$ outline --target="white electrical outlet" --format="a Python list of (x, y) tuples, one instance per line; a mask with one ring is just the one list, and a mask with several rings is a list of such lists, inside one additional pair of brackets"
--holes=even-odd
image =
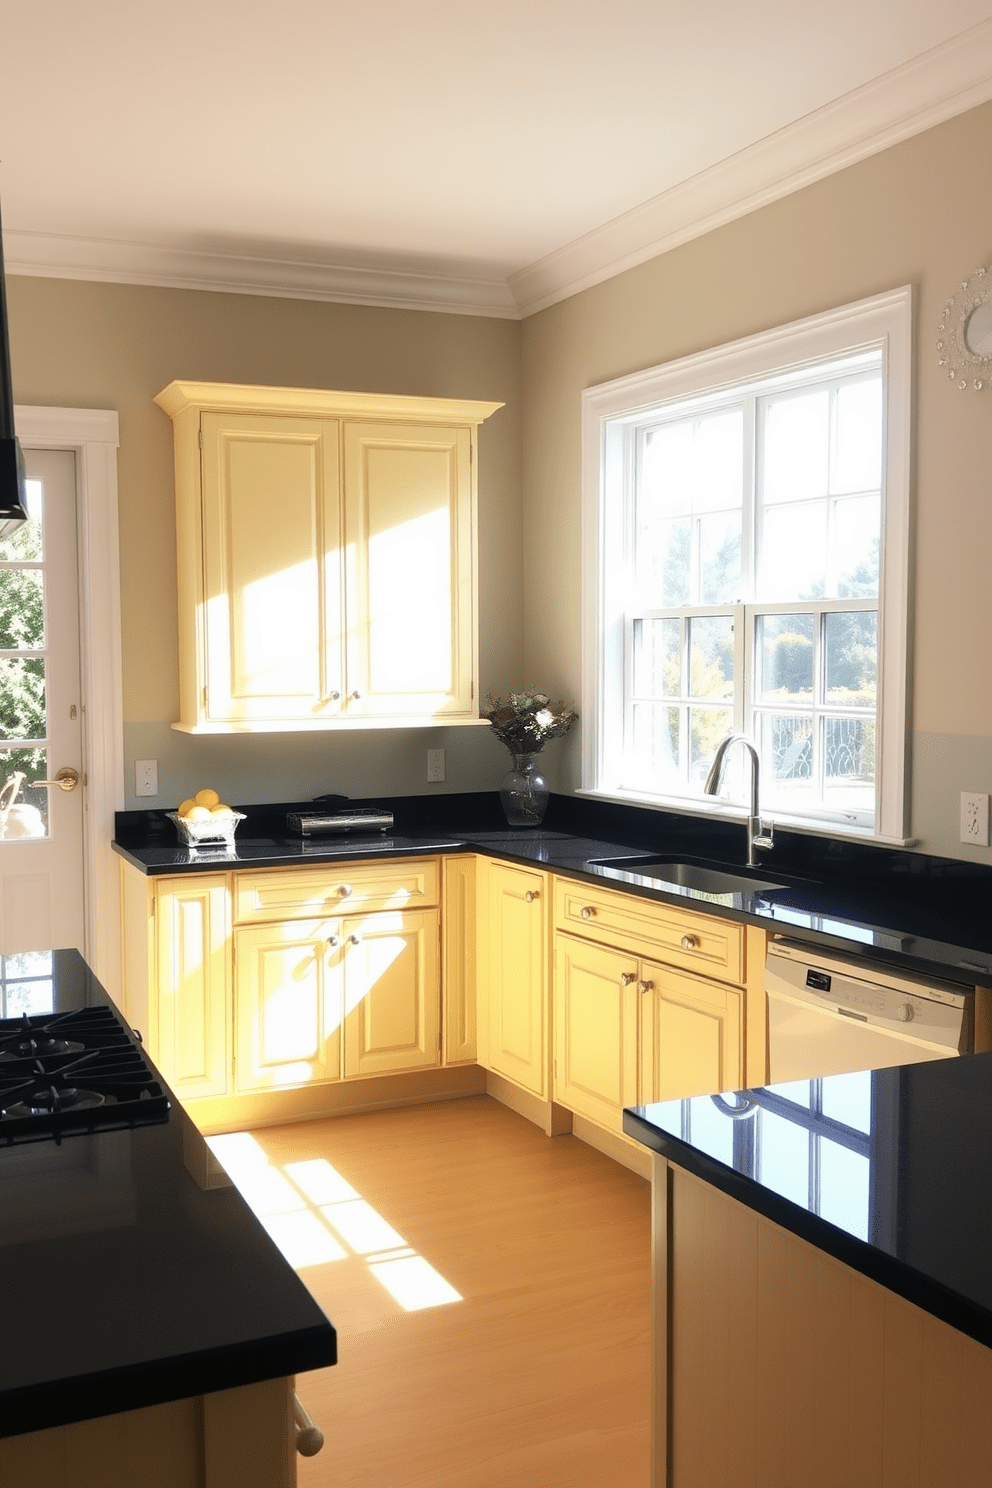
[(445, 752), (443, 748), (437, 748), (427, 750), (427, 783), (438, 783), (445, 781)]
[(960, 839), (962, 843), (983, 846), (989, 846), (989, 813), (990, 799), (989, 794), (983, 793), (962, 792), (960, 798)]
[(158, 796), (158, 783), (157, 760), (135, 760), (135, 792), (137, 796)]

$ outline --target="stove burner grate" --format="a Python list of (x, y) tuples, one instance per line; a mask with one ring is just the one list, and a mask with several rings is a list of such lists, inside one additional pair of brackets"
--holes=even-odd
[(131, 1033), (110, 1007), (80, 1009), (66, 1014), (0, 1021), (0, 1045), (5, 1055), (0, 1061), (0, 1144), (61, 1137), (101, 1128), (124, 1128), (167, 1121), (169, 1100)]

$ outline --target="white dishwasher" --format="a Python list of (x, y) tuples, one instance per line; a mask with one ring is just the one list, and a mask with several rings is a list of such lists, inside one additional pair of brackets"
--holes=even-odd
[(765, 980), (769, 1023), (769, 1083), (776, 1083), (924, 1061), (973, 1052), (974, 987), (821, 952), (816, 946), (778, 937), (768, 943)]

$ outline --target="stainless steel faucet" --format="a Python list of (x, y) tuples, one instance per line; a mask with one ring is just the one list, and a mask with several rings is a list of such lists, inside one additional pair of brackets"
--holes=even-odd
[(755, 849), (767, 850), (773, 847), (773, 829), (771, 825), (764, 827), (759, 814), (759, 789), (760, 761), (756, 747), (746, 735), (731, 732), (720, 742), (703, 788), (706, 793), (716, 795), (721, 785), (727, 755), (730, 748), (737, 743), (741, 744), (750, 756), (751, 764), (751, 785), (750, 812), (747, 823), (747, 866), (755, 867)]

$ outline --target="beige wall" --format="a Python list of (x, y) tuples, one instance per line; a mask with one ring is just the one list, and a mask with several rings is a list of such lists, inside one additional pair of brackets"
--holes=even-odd
[(519, 325), (510, 321), (258, 297), (21, 277), (8, 283), (12, 370), (17, 403), (118, 409), (120, 417), (119, 487), (124, 650), (123, 687), (128, 797), (133, 791), (133, 758), (159, 759), (160, 799), (141, 804), (174, 804), (199, 783), (209, 782), (234, 801), (300, 798), (330, 790), (352, 795), (425, 791), (427, 746), (446, 746), (449, 789), (489, 789), (505, 767), (501, 751), (485, 728), (298, 736), (205, 740), (177, 734), (168, 725), (179, 715), (172, 423), (151, 399), (174, 378), (500, 400), (506, 404), (479, 429), (479, 486), (481, 679), (484, 693), (520, 685), (523, 604), (520, 546), (520, 476)]
[[(577, 697), (580, 690), (580, 393), (588, 386), (907, 283), (915, 287), (916, 556), (912, 725), (916, 739), (913, 768), (913, 830), (928, 851), (992, 861), (992, 852), (958, 846), (957, 794), (961, 789), (992, 791), (992, 614), (988, 599), (992, 561), (992, 394), (961, 393), (938, 370), (934, 345), (941, 307), (963, 277), (992, 256), (992, 106), (984, 106), (544, 311), (523, 323), (525, 575), (525, 671), (555, 689)], [(548, 755), (549, 775), (564, 790), (579, 785), (579, 741), (571, 739)]]
[[(961, 789), (992, 791), (992, 670), (987, 647), (992, 529), (992, 396), (958, 393), (940, 376), (933, 347), (941, 305), (962, 276), (992, 255), (992, 106), (984, 106), (517, 324), (478, 318), (172, 290), (26, 278), (9, 280), (13, 372), (18, 402), (117, 408), (121, 418), (120, 470), (127, 786), (131, 796), (134, 757), (159, 758), (162, 805), (208, 781), (237, 802), (338, 790), (351, 794), (425, 791), (425, 748), (442, 743), (447, 750), (447, 790), (491, 789), (506, 765), (502, 751), (485, 729), (440, 729), (309, 737), (189, 738), (168, 729), (177, 711), (176, 606), (170, 421), (152, 403), (153, 394), (176, 377), (497, 399), (507, 404), (480, 433), (481, 640), (483, 693), (532, 682), (576, 699), (580, 692), (580, 393), (586, 386), (909, 282), (916, 289), (916, 500), (912, 803), (913, 830), (924, 850), (992, 861), (992, 852), (958, 845), (957, 798)], [(577, 732), (545, 753), (546, 772), (560, 790), (580, 783)]]

